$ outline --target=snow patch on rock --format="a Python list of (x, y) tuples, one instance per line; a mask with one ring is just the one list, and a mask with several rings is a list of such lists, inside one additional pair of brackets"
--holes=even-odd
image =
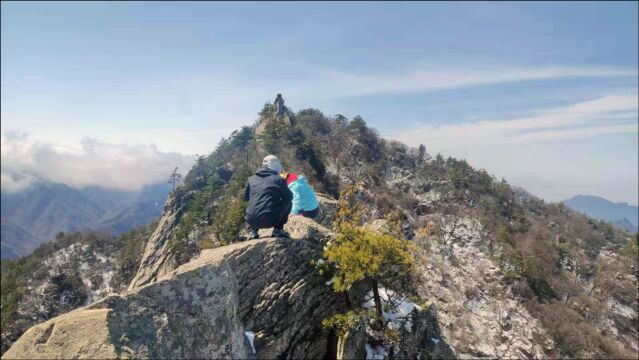
[(254, 345), (255, 333), (251, 331), (245, 331), (244, 333), (249, 342), (250, 343), (253, 354), (256, 354), (256, 351)]
[(372, 359), (381, 359), (379, 360), (385, 359), (388, 355), (387, 350), (382, 346), (374, 346), (374, 347), (367, 343), (366, 344), (366, 358), (367, 360)]
[[(385, 321), (387, 321), (390, 327), (396, 330), (403, 326), (406, 330), (410, 331), (412, 324), (412, 315), (415, 309), (420, 311), (421, 307), (405, 297), (398, 294), (392, 290), (381, 287), (379, 290), (381, 300), (384, 308), (388, 308), (388, 311), (383, 310), (383, 316)], [(370, 309), (374, 308), (373, 291), (371, 289), (366, 296), (367, 301), (363, 304), (363, 308)]]

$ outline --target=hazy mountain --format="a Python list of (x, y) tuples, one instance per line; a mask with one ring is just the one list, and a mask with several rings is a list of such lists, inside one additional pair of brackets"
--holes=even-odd
[(618, 228), (627, 230), (632, 233), (635, 233), (639, 231), (639, 227), (638, 226), (631, 223), (627, 218), (623, 218), (622, 220), (617, 220), (612, 222), (613, 225)]
[(2, 258), (18, 257), (29, 252), (29, 250), (37, 246), (41, 242), (24, 229), (8, 220), (2, 218), (0, 221), (1, 225), (0, 232), (1, 245), (0, 256)]
[(564, 200), (563, 203), (575, 210), (592, 217), (609, 221), (619, 228), (626, 229), (632, 232), (636, 232), (639, 224), (639, 211), (637, 206), (633, 206), (626, 203), (615, 203), (600, 197), (588, 195), (578, 195), (570, 199)]
[(95, 203), (100, 205), (105, 210), (111, 211), (120, 207), (125, 206), (133, 201), (138, 193), (138, 192), (105, 188), (96, 186), (90, 186), (80, 190), (85, 197)]
[(63, 184), (37, 183), (25, 191), (9, 194), (2, 193), (2, 205), (1, 209), (2, 217), (21, 227), (26, 230), (33, 236), (43, 241), (51, 240), (59, 231), (76, 231), (84, 229), (96, 223), (106, 213), (107, 209), (92, 200), (79, 191)]
[(152, 219), (159, 217), (163, 210), (163, 205), (167, 195), (172, 188), (169, 184), (159, 183), (161, 184), (150, 185), (141, 190), (132, 200), (114, 209), (103, 216), (97, 229), (105, 231), (111, 234), (116, 235), (148, 223)]
[(25, 255), (41, 243), (52, 240), (60, 231), (71, 232), (89, 229), (96, 229), (115, 235), (147, 223), (161, 214), (163, 203), (170, 189), (169, 184), (158, 184), (148, 186), (139, 191), (127, 191), (95, 187), (91, 187), (79, 190), (60, 183), (38, 183), (23, 191), (16, 193), (2, 193), (1, 203), (2, 227), (2, 258)]

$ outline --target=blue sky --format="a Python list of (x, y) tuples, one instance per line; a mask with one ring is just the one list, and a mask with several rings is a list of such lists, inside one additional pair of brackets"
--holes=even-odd
[[(219, 140), (241, 125), (253, 123), (261, 106), (281, 91), (292, 110), (315, 106), (328, 114), (361, 115), (385, 137), (400, 140), (415, 146), (423, 142), (429, 152), (467, 158), (469, 162), (553, 202), (581, 193), (637, 204), (638, 152), (637, 132), (638, 12), (637, 2), (603, 3), (380, 3), (167, 3), (11, 3), (2, 2), (2, 131), (3, 189), (10, 187), (26, 173), (78, 186), (95, 185), (134, 187), (160, 179), (176, 162), (187, 168), (193, 154), (209, 152)], [(137, 173), (132, 158), (151, 163), (160, 170)]]

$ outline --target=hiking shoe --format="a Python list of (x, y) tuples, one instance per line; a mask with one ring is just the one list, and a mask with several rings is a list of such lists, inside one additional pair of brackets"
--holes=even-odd
[(290, 237), (289, 233), (282, 229), (273, 229), (272, 235), (270, 236), (275, 237), (281, 237), (288, 238)]
[(249, 240), (258, 239), (259, 237), (258, 231), (255, 229), (251, 229), (250, 232), (248, 239)]

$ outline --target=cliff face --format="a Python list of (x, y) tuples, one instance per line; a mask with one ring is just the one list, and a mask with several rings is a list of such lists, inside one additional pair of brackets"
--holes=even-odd
[[(510, 215), (507, 223), (513, 230), (497, 226), (491, 219), (492, 211), (488, 205), (477, 205), (481, 200), (487, 204), (498, 202), (493, 194), (474, 195), (469, 189), (459, 193), (441, 183), (434, 178), (419, 175), (399, 162), (390, 166), (385, 180), (417, 201), (406, 221), (414, 231), (413, 241), (423, 250), (422, 268), (423, 280), (419, 288), (420, 296), (436, 304), (442, 334), (457, 356), (488, 358), (548, 358), (566, 357), (599, 358), (603, 357), (634, 358), (639, 350), (636, 255), (629, 257), (620, 248), (631, 245), (636, 240), (623, 233), (615, 233), (608, 225), (595, 222), (558, 205), (548, 204), (524, 192), (517, 193), (503, 204), (507, 207), (518, 207), (526, 219)], [(512, 226), (521, 221), (522, 227)]]
[[(309, 261), (320, 256), (322, 244), (309, 239), (285, 239), (265, 238), (203, 251), (199, 257), (158, 279), (154, 283), (131, 290), (123, 294), (109, 297), (31, 328), (4, 354), (3, 358), (63, 357), (68, 358), (140, 357), (163, 358), (276, 358), (324, 357), (327, 347), (327, 335), (320, 322), (337, 308), (336, 299)], [(252, 347), (245, 332), (254, 333), (254, 343)]]
[(169, 196), (166, 201), (164, 207), (165, 210), (159, 220), (156, 228), (147, 242), (138, 271), (129, 285), (129, 290), (154, 281), (177, 267), (175, 259), (169, 248), (169, 242), (177, 225), (178, 215), (178, 211), (173, 197)]

